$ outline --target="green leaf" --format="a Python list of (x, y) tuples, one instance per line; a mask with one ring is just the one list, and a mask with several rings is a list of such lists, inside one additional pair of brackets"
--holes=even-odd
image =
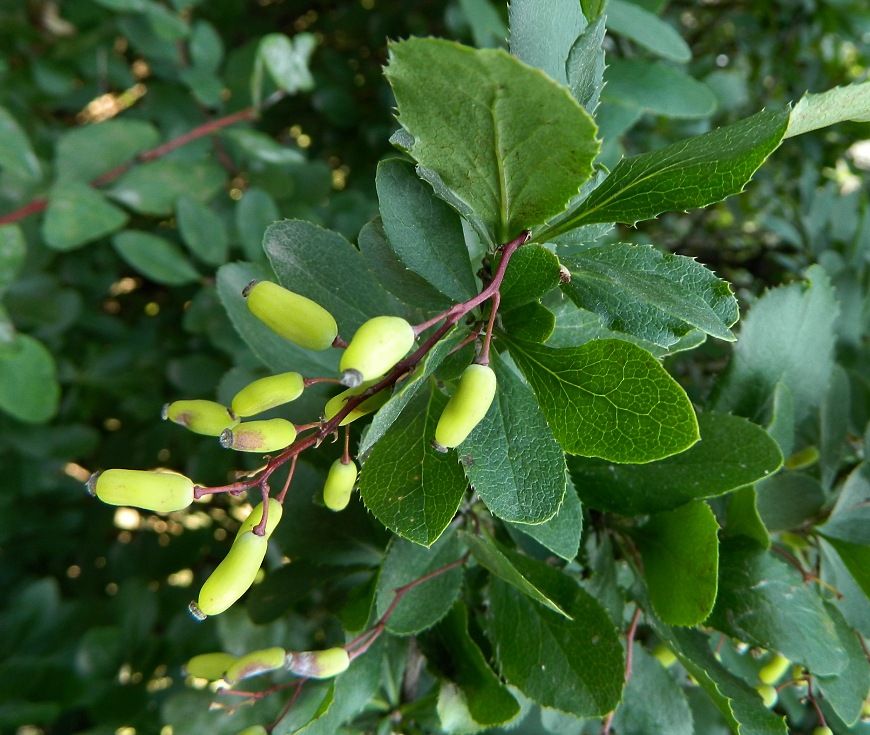
[(241, 128), (225, 130), (221, 135), (229, 140), (250, 156), (270, 164), (279, 165), (298, 164), (307, 160), (300, 150), (282, 145), (266, 134), (256, 130)]
[(124, 261), (143, 276), (155, 282), (167, 285), (180, 285), (200, 280), (200, 275), (179, 248), (168, 240), (148, 232), (129, 229), (114, 236), (112, 241), (115, 249)]
[(668, 23), (634, 2), (623, 0), (609, 0), (607, 6), (607, 22), (608, 30), (630, 39), (656, 55), (669, 60), (684, 63), (692, 59), (691, 49), (676, 30)]
[(653, 514), (647, 523), (636, 532), (635, 538), (643, 560), (643, 575), (652, 605), (660, 619), (668, 625), (688, 626), (697, 625), (707, 618), (716, 599), (718, 564), (718, 524), (710, 508), (702, 502), (694, 501), (674, 510)]
[(741, 735), (787, 735), (785, 719), (766, 708), (755, 690), (724, 667), (715, 657), (708, 638), (696, 629), (669, 628), (651, 616), (647, 616), (655, 631), (674, 653), (683, 666), (705, 692), (725, 719), (732, 731)]
[(525, 695), (542, 706), (555, 708), (579, 717), (602, 716), (614, 709), (620, 699), (624, 678), (622, 649), (616, 632), (605, 611), (595, 599), (556, 570), (548, 569), (551, 573), (560, 576), (571, 586), (568, 611), (572, 615), (570, 619), (537, 605), (511, 586), (495, 578), (490, 585), (490, 607), (486, 622), (487, 634), (493, 646), (502, 676)]
[(473, 50), (448, 41), (433, 39), (413, 39), (390, 46), (390, 63), (385, 72), (398, 102), (399, 122), (414, 139), (409, 155), (439, 176), (443, 183), (483, 219), (495, 242), (504, 242), (561, 211), (592, 171), (591, 164), (598, 150), (593, 121), (564, 88), (500, 50)]
[(808, 282), (777, 287), (765, 293), (753, 306), (742, 322), (739, 339), (734, 348), (734, 355), (718, 388), (715, 404), (716, 410), (733, 412), (752, 418), (761, 418), (769, 411), (771, 399), (778, 381), (788, 385), (793, 398), (797, 424), (822, 400), (831, 376), (836, 333), (833, 327), (839, 310), (834, 290), (822, 266), (813, 265), (806, 272)]
[(362, 256), (342, 235), (301, 220), (283, 220), (268, 227), (264, 238), (263, 247), (281, 284), (285, 287), (315, 301), (334, 315), (344, 339), (349, 339), (362, 323), (375, 316), (399, 313), (394, 302), (383, 291), (377, 281), (368, 269)]
[[(379, 619), (394, 601), (397, 589), (415, 581), (460, 559), (466, 550), (456, 533), (451, 530), (443, 534), (431, 547), (427, 548), (403, 539), (395, 538), (390, 544), (380, 572), (376, 596), (376, 608)], [(459, 566), (413, 588), (404, 595), (394, 609), (386, 624), (388, 630), (397, 635), (414, 635), (435, 625), (449, 610), (459, 594), (464, 570)]]
[(599, 17), (589, 25), (575, 41), (569, 53), (567, 64), (567, 84), (574, 98), (591, 114), (596, 110), (604, 84), (605, 56), (603, 45), (606, 33), (605, 18)]
[(42, 236), (48, 246), (57, 250), (71, 250), (110, 234), (124, 226), (128, 221), (128, 216), (124, 211), (107, 201), (101, 193), (86, 184), (69, 182), (65, 184), (58, 184), (53, 187), (49, 196), (45, 217), (42, 223)]
[(469, 714), (478, 726), (489, 727), (509, 721), (519, 712), (519, 705), (492, 670), (480, 649), (468, 632), (468, 610), (462, 603), (458, 602), (453, 605), (448, 614), (424, 639), (423, 645), (428, 664), (457, 685), (465, 701)]
[[(539, 68), (561, 85), (567, 85), (566, 66), (571, 50), (580, 35), (588, 26), (579, 3), (573, 0), (514, 0), (509, 5), (510, 53), (525, 63)], [(548, 39), (542, 44), (541, 39)]]
[(554, 349), (526, 342), (510, 341), (511, 355), (535, 391), (542, 410), (556, 438), (566, 452), (626, 463), (644, 463), (682, 452), (698, 440), (698, 425), (691, 403), (683, 390), (650, 354), (630, 343), (620, 340), (602, 339), (576, 348)]
[(636, 58), (629, 59), (617, 58), (610, 60), (604, 75), (605, 85), (602, 94), (602, 100), (631, 109), (638, 109), (644, 112), (673, 118), (694, 119), (710, 117), (716, 110), (717, 100), (711, 89), (705, 84), (679, 69), (665, 63)]
[[(540, 245), (531, 243), (520, 247), (512, 256), (505, 273), (500, 290), (501, 299), (499, 309), (508, 311), (538, 300), (558, 286), (561, 281), (561, 269), (559, 259), (551, 252)], [(493, 268), (497, 267), (499, 260), (493, 264)]]
[(435, 196), (431, 188), (416, 175), (412, 164), (399, 159), (388, 159), (378, 164), (376, 182), (383, 228), (392, 249), (406, 268), (419, 275), (452, 300), (458, 302), (467, 300), (478, 292), (460, 219), (454, 210)]
[(23, 265), (27, 252), (27, 243), (20, 226), (16, 224), (0, 226), (0, 292), (13, 283)]
[(263, 258), (263, 240), (266, 229), (281, 218), (280, 211), (271, 196), (260, 188), (249, 188), (235, 206), (235, 219), (236, 229), (241, 240), (244, 253), (249, 260), (255, 261)]
[(737, 489), (728, 499), (725, 527), (722, 534), (722, 538), (733, 538), (742, 536), (763, 550), (769, 549), (771, 545), (771, 538), (757, 510), (756, 495), (754, 487), (750, 485)]
[(209, 161), (198, 162), (167, 160), (157, 160), (137, 165), (118, 179), (107, 193), (113, 198), (139, 213), (153, 215), (168, 215), (173, 212), (177, 199), (182, 196), (189, 196), (200, 201), (207, 201), (222, 188), (227, 174), (217, 163)]
[(558, 556), (568, 561), (573, 560), (578, 553), (583, 523), (582, 509), (578, 495), (569, 476), (567, 480), (567, 487), (565, 497), (556, 515), (541, 524), (510, 523), (510, 528), (527, 535)]
[(27, 134), (16, 120), (4, 107), (0, 106), (0, 170), (4, 170), (13, 176), (23, 179), (39, 179), (42, 174), (40, 163), (34, 152)]
[(224, 55), (224, 47), (222, 39), (215, 27), (208, 21), (200, 19), (193, 22), (188, 43), (188, 47), (193, 65), (210, 72), (217, 72)]
[(622, 735), (649, 735), (653, 733), (666, 733), (670, 735), (693, 735), (693, 718), (684, 690), (662, 665), (639, 644), (635, 643), (633, 647), (633, 657), (631, 675), (626, 685), (622, 700), (613, 719), (614, 730)]
[(826, 500), (825, 492), (817, 480), (809, 475), (798, 472), (784, 471), (757, 484), (756, 488), (758, 513), (766, 528), (772, 531), (782, 531), (797, 528), (814, 517)]
[(518, 566), (529, 560), (504, 548), (494, 540), (484, 535), (474, 535), (462, 532), (462, 537), (477, 562), (498, 578), (514, 587), (525, 595), (562, 616), (570, 618), (570, 614), (560, 605), (560, 601), (553, 599), (527, 578)]
[(270, 623), (285, 616), (296, 603), (310, 595), (313, 590), (323, 589), (335, 577), (345, 577), (348, 568), (344, 567), (312, 563), (305, 559), (294, 559), (290, 562), (268, 573), (263, 581), (259, 582), (251, 588), (246, 601), (246, 609), (251, 621), (258, 625)]
[(533, 302), (500, 314), (502, 327), (509, 336), (526, 341), (538, 343), (544, 343), (550, 338), (555, 328), (556, 318), (554, 314), (539, 302)]
[(316, 47), (316, 41), (313, 35), (301, 32), (292, 39), (277, 32), (261, 37), (258, 47), (255, 70), (252, 80), (252, 94), (255, 104), (259, 104), (262, 73), (264, 68), (278, 89), (292, 95), (302, 91), (307, 91), (313, 88), (314, 80), (308, 67), (311, 55)]
[(58, 182), (89, 182), (117, 167), (130, 162), (137, 154), (154, 147), (160, 143), (160, 134), (152, 124), (139, 120), (114, 119), (95, 124), (77, 127), (67, 132), (58, 140), (55, 151), (55, 174)]
[(843, 485), (836, 503), (826, 523), (817, 529), (828, 539), (837, 539), (853, 544), (870, 546), (870, 464), (862, 462), (851, 472)]
[(788, 126), (784, 137), (788, 138), (848, 120), (863, 122), (870, 122), (870, 81), (834, 88), (818, 94), (805, 94), (791, 111)]
[(467, 22), (470, 27), (475, 47), (482, 48), (499, 47), (508, 35), (507, 27), (499, 12), (489, 0), (459, 0), (459, 6)]
[(228, 251), (228, 241), (226, 229), (216, 212), (198, 200), (185, 196), (180, 198), (176, 204), (176, 215), (180, 234), (185, 243), (193, 254), (209, 265), (219, 266), (226, 262)]
[(848, 726), (854, 724), (862, 714), (862, 705), (870, 688), (870, 664), (859, 642), (858, 635), (848, 624), (843, 615), (832, 603), (826, 603), (825, 607), (834, 623), (841, 649), (847, 654), (847, 664), (843, 671), (836, 677), (816, 676), (814, 681), (822, 696)]
[(836, 551), (840, 559), (866, 596), (870, 599), (870, 546), (854, 544), (831, 537), (824, 537)]
[(571, 272), (571, 280), (561, 288), (580, 307), (597, 313), (606, 327), (615, 331), (626, 332), (664, 347), (669, 347), (694, 328), (730, 342), (736, 339), (729, 328), (738, 319), (738, 306), (728, 283), (716, 277), (714, 273), (691, 258), (662, 252), (651, 246), (620, 243), (589, 248), (574, 257), (562, 258), (562, 263)]
[(304, 349), (277, 335), (249, 311), (241, 291), (251, 280), (275, 277), (263, 268), (248, 263), (232, 263), (221, 266), (217, 273), (218, 295), (236, 330), (255, 355), (273, 372), (297, 371), (312, 376), (336, 374), (340, 355), (338, 349), (316, 352)]
[(824, 675), (840, 674), (846, 664), (846, 657), (839, 644), (834, 624), (824, 607), (815, 587), (806, 584), (798, 571), (764, 551), (749, 547), (737, 540), (723, 542), (720, 551), (719, 591), (714, 609), (707, 622), (713, 627), (745, 642), (779, 652), (790, 660), (804, 664), (813, 674)]
[(782, 465), (782, 457), (776, 444), (763, 429), (745, 419), (725, 414), (702, 412), (698, 416), (701, 440), (685, 452), (648, 464), (614, 466), (598, 460), (569, 458), (569, 467), (584, 503), (596, 509), (630, 516), (674, 509), (692, 500), (718, 496), (755, 482), (775, 472)]
[(11, 347), (0, 352), (0, 409), (21, 421), (28, 423), (44, 423), (53, 417), (57, 411), (60, 397), (60, 388), (57, 381), (55, 361), (48, 349), (39, 341), (25, 334), (18, 334)]
[(409, 403), (407, 408), (373, 448), (361, 471), (359, 487), (361, 497), (367, 508), (386, 526), (399, 535), (421, 545), (431, 546), (444, 531), (454, 516), (467, 487), (464, 474), (454, 455), (437, 453), (430, 444), (437, 421), (446, 403), (446, 398), (431, 385), (428, 390), (419, 392)]
[(518, 375), (499, 358), (492, 354), (491, 364), (498, 381), (497, 395), (485, 417), (457, 449), (468, 480), (492, 513), (503, 520), (524, 523), (540, 523), (554, 516), (562, 503), (566, 487), (566, 470), (563, 452), (553, 435), (531, 389)]
[(640, 220), (652, 218), (665, 211), (682, 211), (705, 206), (742, 191), (754, 172), (779, 145), (788, 119), (788, 112), (768, 112), (764, 111), (728, 126), (668, 146), (660, 150), (622, 159), (603, 183), (564, 218), (560, 218), (537, 233), (537, 239), (551, 239), (578, 226), (592, 223), (615, 222), (633, 224)]

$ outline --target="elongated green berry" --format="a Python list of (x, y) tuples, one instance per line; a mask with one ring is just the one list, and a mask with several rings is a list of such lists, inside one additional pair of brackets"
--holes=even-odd
[(389, 316), (381, 316), (370, 319), (359, 327), (342, 355), (340, 362), (341, 383), (351, 388), (360, 386), (364, 382), (383, 376), (387, 372), (408, 353), (415, 341), (415, 334), (410, 324), (402, 318)]
[(286, 650), (279, 647), (272, 647), (249, 653), (239, 658), (227, 669), (225, 678), (228, 683), (232, 684), (243, 679), (250, 678), (266, 672), (282, 669), (285, 664)]
[[(383, 389), (369, 397), (356, 406), (341, 420), (339, 425), (343, 426), (382, 407), (390, 397), (390, 390)], [(329, 400), (324, 409), (324, 420), (329, 421), (343, 408), (349, 399), (359, 395), (377, 382), (376, 380), (365, 382), (358, 387), (345, 390)]]
[(775, 653), (772, 657), (759, 672), (759, 679), (764, 684), (774, 684), (779, 681), (791, 665), (791, 661), (786, 658), (779, 653)]
[(221, 445), (225, 448), (241, 451), (265, 453), (284, 449), (295, 441), (297, 432), (293, 423), (285, 419), (273, 419), (243, 422), (232, 429), (226, 429), (220, 436)]
[(273, 331), (284, 338), (304, 348), (317, 351), (329, 348), (337, 336), (338, 328), (335, 320), (329, 312), (314, 301), (286, 289), (274, 283), (266, 281), (251, 281), (243, 291), (249, 311)]
[(228, 554), (206, 581), (201, 589), (197, 603), (192, 603), (191, 611), (196, 617), (216, 615), (225, 611), (251, 587), (261, 566), (267, 550), (268, 540), (255, 534), (250, 530), (237, 537)]
[(111, 505), (130, 506), (160, 512), (168, 512), (184, 509), (193, 502), (194, 483), (188, 478), (177, 473), (120, 469), (111, 469), (92, 474), (86, 485), (90, 494)]
[(827, 726), (818, 726), (812, 731), (812, 735), (834, 735), (834, 734), (831, 728)]
[(774, 686), (767, 684), (760, 684), (755, 687), (756, 690), (761, 697), (765, 707), (769, 709), (775, 706), (778, 700), (778, 693)]
[(324, 485), (323, 498), (326, 507), (334, 511), (340, 511), (347, 507), (357, 479), (358, 472), (356, 464), (352, 461), (345, 463), (341, 459), (337, 459), (331, 466)]
[(264, 727), (260, 725), (254, 725), (256, 726), (251, 726), (236, 734), (238, 735), (268, 735), (268, 731)]
[(236, 661), (236, 657), (224, 652), (215, 652), (195, 656), (188, 661), (184, 667), (185, 674), (189, 676), (215, 681), (223, 679), (227, 671)]
[(348, 668), (350, 661), (347, 651), (340, 647), (336, 647), (325, 650), (309, 652), (287, 652), (286, 668), (297, 676), (321, 679), (331, 678), (343, 672)]
[(220, 436), (225, 429), (233, 427), (239, 423), (238, 418), (231, 413), (226, 407), (216, 402), (202, 399), (195, 399), (191, 400), (178, 400), (163, 406), (162, 417), (183, 426), (196, 433), (211, 436)]
[[(265, 528), (265, 538), (269, 538), (282, 517), (283, 511), (283, 506), (280, 502), (273, 498), (269, 498), (268, 505), (268, 513)], [(262, 519), (263, 511), (263, 503), (261, 502), (254, 508), (240, 527), (236, 538), (242, 536), (245, 532), (252, 531), (255, 526), (259, 524)]]
[(256, 380), (251, 383), (237, 393), (232, 400), (231, 407), (234, 414), (240, 417), (249, 417), (294, 400), (302, 394), (304, 387), (304, 378), (299, 372), (286, 372)]
[(464, 441), (485, 416), (495, 396), (497, 385), (496, 375), (490, 367), (478, 364), (471, 364), (466, 368), (461, 377), (456, 391), (448, 402), (437, 423), (435, 433), (435, 448), (441, 451), (455, 447)]

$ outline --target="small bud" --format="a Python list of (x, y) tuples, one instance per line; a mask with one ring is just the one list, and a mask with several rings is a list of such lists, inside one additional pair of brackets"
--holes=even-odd
[(232, 400), (231, 407), (234, 414), (240, 417), (248, 417), (295, 400), (302, 394), (304, 387), (304, 380), (301, 374), (297, 372), (287, 372), (276, 375), (270, 376), (254, 381), (238, 392)]
[(119, 506), (132, 506), (147, 510), (166, 512), (180, 510), (189, 506), (193, 501), (194, 483), (188, 478), (177, 473), (120, 469), (112, 469), (92, 474), (86, 485), (90, 494), (94, 495), (107, 504)]
[[(265, 538), (269, 538), (280, 521), (283, 513), (283, 506), (280, 502), (273, 498), (269, 498), (268, 503), (268, 512), (265, 530)], [(263, 503), (261, 502), (254, 508), (240, 527), (237, 533), (237, 538), (250, 531), (262, 521), (263, 509)]]
[(764, 684), (774, 684), (779, 681), (791, 665), (791, 661), (786, 658), (779, 653), (775, 653), (771, 658), (759, 672), (759, 680)]
[(279, 669), (284, 668), (286, 653), (285, 649), (278, 647), (273, 647), (249, 653), (239, 658), (227, 669), (225, 678), (228, 683), (233, 684), (241, 680)]
[(198, 608), (204, 615), (216, 615), (226, 610), (244, 594), (252, 585), (260, 569), (267, 550), (268, 540), (251, 532), (247, 531), (236, 538), (228, 554), (206, 581), (201, 589), (197, 603)]
[(359, 327), (342, 355), (340, 362), (341, 383), (349, 387), (358, 387), (364, 381), (368, 381), (382, 376), (407, 354), (414, 344), (415, 338), (414, 330), (406, 320), (399, 317), (381, 316), (370, 319)]
[(760, 684), (755, 687), (756, 690), (761, 697), (765, 707), (769, 709), (775, 706), (778, 700), (778, 694), (775, 688), (769, 684)]
[(314, 301), (267, 281), (251, 281), (243, 291), (247, 305), (252, 314), (278, 335), (304, 348), (317, 351), (329, 348), (339, 333), (335, 320), (329, 312)]
[(490, 367), (478, 364), (471, 364), (466, 368), (461, 377), (456, 391), (447, 404), (436, 426), (434, 442), (444, 448), (454, 448), (464, 441), (474, 428), (483, 420), (495, 397), (497, 382), (495, 374)]
[(220, 436), (220, 443), (225, 448), (240, 451), (264, 453), (277, 451), (286, 448), (295, 441), (297, 433), (295, 426), (290, 421), (280, 418), (246, 422), (239, 423), (234, 429), (227, 429)]
[(347, 670), (350, 660), (347, 651), (339, 646), (325, 650), (310, 652), (288, 652), (285, 666), (290, 671), (298, 676), (311, 678), (324, 679), (333, 677)]
[(352, 461), (345, 463), (340, 459), (336, 459), (331, 466), (324, 486), (323, 497), (325, 506), (333, 511), (340, 511), (347, 507), (357, 479), (358, 472), (356, 464)]
[[(383, 406), (391, 395), (389, 390), (384, 388), (366, 399), (350, 411), (341, 421), (339, 425), (344, 426), (367, 414), (374, 412)], [(351, 388), (340, 393), (329, 400), (324, 409), (324, 420), (329, 421), (342, 410), (349, 399), (359, 395), (378, 381), (374, 380), (362, 384), (355, 388)]]
[(218, 403), (207, 400), (198, 399), (194, 400), (178, 400), (164, 405), (161, 418), (170, 420), (196, 433), (211, 436), (220, 436), (225, 429), (234, 427), (238, 422), (238, 418), (232, 414), (230, 410)]
[(185, 675), (215, 681), (222, 679), (227, 671), (236, 661), (236, 657), (224, 652), (201, 654), (193, 657), (183, 666)]

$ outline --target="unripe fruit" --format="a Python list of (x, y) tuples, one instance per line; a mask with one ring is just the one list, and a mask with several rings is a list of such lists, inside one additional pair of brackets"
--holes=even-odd
[(286, 668), (297, 676), (321, 679), (331, 678), (343, 672), (348, 668), (350, 661), (347, 651), (339, 646), (325, 650), (309, 652), (287, 652)]
[(337, 336), (338, 328), (335, 320), (329, 312), (314, 301), (286, 289), (272, 282), (255, 280), (248, 284), (242, 292), (250, 312), (273, 331), (284, 338), (304, 348), (317, 351), (329, 348)]
[[(341, 420), (339, 425), (343, 426), (382, 407), (390, 397), (390, 390), (382, 389), (366, 399), (354, 408)], [(378, 381), (374, 380), (365, 382), (358, 387), (345, 390), (329, 400), (324, 409), (324, 420), (329, 421), (342, 410), (349, 399), (359, 395)]]
[(225, 429), (233, 427), (239, 423), (238, 418), (222, 405), (213, 401), (197, 399), (195, 400), (181, 400), (165, 404), (162, 411), (162, 419), (170, 420), (196, 433), (211, 436), (220, 436)]
[[(269, 538), (282, 517), (283, 511), (283, 506), (280, 502), (273, 498), (269, 498), (268, 503), (268, 513), (265, 528), (265, 538)], [(263, 509), (263, 502), (254, 507), (237, 532), (237, 539), (245, 533), (251, 530), (262, 521)]]
[(188, 478), (180, 474), (165, 472), (118, 469), (111, 469), (92, 474), (86, 485), (90, 494), (111, 505), (132, 506), (148, 510), (163, 512), (177, 511), (189, 506), (194, 498), (194, 483)]
[(818, 726), (812, 731), (812, 735), (834, 735), (834, 734), (831, 728), (826, 726)]
[(263, 673), (283, 668), (285, 664), (286, 650), (279, 647), (273, 647), (252, 652), (240, 657), (227, 669), (225, 678), (228, 683), (233, 684), (240, 680), (256, 676)]
[(382, 376), (409, 352), (415, 341), (415, 332), (406, 320), (399, 317), (381, 316), (370, 319), (359, 327), (342, 355), (340, 362), (341, 383), (353, 389), (365, 382)]
[(754, 687), (761, 697), (765, 707), (769, 709), (775, 706), (779, 697), (776, 689), (770, 684), (762, 684)]
[(193, 657), (184, 665), (184, 671), (186, 675), (211, 681), (217, 681), (224, 678), (225, 672), (237, 661), (236, 657), (224, 652), (217, 652), (215, 653), (201, 654)]
[(472, 364), (466, 368), (461, 377), (456, 391), (447, 404), (439, 419), (435, 432), (435, 448), (441, 451), (455, 447), (464, 441), (485, 416), (495, 396), (497, 385), (497, 381), (494, 371), (488, 366)]
[(652, 655), (666, 668), (668, 668), (674, 664), (677, 660), (676, 656), (671, 649), (659, 642), (652, 651)]
[(299, 372), (287, 372), (255, 380), (237, 393), (232, 400), (231, 407), (234, 414), (240, 417), (249, 417), (294, 400), (302, 394), (304, 387), (304, 378)]
[(295, 441), (297, 432), (293, 423), (284, 418), (242, 422), (232, 429), (226, 429), (220, 436), (220, 443), (224, 448), (242, 451), (263, 453), (276, 451), (287, 447)]
[(260, 569), (267, 550), (268, 540), (251, 532), (247, 531), (237, 537), (228, 554), (206, 581), (201, 589), (197, 603), (192, 603), (191, 611), (197, 618), (197, 609), (203, 616), (216, 615), (226, 610), (235, 602), (251, 587)]
[(786, 658), (779, 653), (775, 653), (772, 657), (759, 672), (759, 678), (762, 683), (767, 684), (774, 684), (779, 681), (791, 665), (791, 661)]
[(256, 725), (244, 729), (244, 730), (236, 734), (238, 735), (268, 735), (268, 731), (264, 727), (260, 725)]
[(340, 511), (347, 507), (357, 479), (358, 472), (356, 464), (352, 461), (345, 463), (341, 459), (337, 459), (331, 466), (324, 486), (323, 499), (327, 508), (334, 511)]

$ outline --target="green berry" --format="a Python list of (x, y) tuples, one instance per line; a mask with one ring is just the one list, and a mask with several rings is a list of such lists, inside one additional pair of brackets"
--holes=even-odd
[(286, 448), (295, 441), (297, 433), (296, 429), (292, 422), (281, 418), (244, 422), (231, 429), (227, 429), (220, 435), (220, 443), (225, 448), (240, 451), (264, 453), (277, 451)]
[(162, 417), (187, 428), (195, 433), (211, 436), (220, 436), (223, 431), (238, 424), (238, 418), (232, 414), (230, 410), (217, 402), (201, 399), (181, 400), (165, 404), (162, 411)]
[(767, 684), (760, 684), (755, 687), (756, 690), (761, 697), (765, 707), (769, 709), (775, 706), (778, 700), (778, 693), (774, 686)]
[(234, 414), (240, 417), (248, 417), (295, 400), (302, 394), (304, 387), (304, 378), (299, 372), (286, 372), (256, 380), (251, 383), (237, 393), (232, 400), (231, 407)]
[(471, 364), (466, 368), (461, 377), (456, 391), (447, 404), (436, 426), (435, 435), (435, 447), (440, 451), (455, 447), (462, 443), (485, 416), (495, 396), (497, 385), (495, 373), (489, 366)]
[(324, 486), (323, 499), (327, 508), (334, 511), (340, 511), (347, 507), (356, 482), (358, 473), (356, 464), (352, 461), (345, 463), (340, 459), (336, 459), (331, 466)]
[(263, 536), (258, 536), (249, 530), (237, 537), (228, 554), (206, 581), (201, 589), (197, 603), (191, 603), (191, 612), (196, 617), (216, 615), (225, 611), (251, 587), (260, 569), (267, 550), (268, 540)]
[(779, 653), (775, 653), (771, 658), (759, 672), (759, 679), (764, 684), (774, 684), (779, 681), (791, 665), (791, 661), (786, 658)]
[(325, 650), (309, 652), (287, 652), (286, 668), (297, 676), (321, 679), (331, 678), (343, 672), (348, 668), (350, 661), (347, 651), (339, 646)]
[[(344, 426), (361, 417), (377, 410), (383, 406), (390, 397), (390, 390), (384, 389), (367, 398), (349, 412), (341, 421), (339, 425)], [(348, 400), (362, 393), (378, 381), (374, 380), (365, 382), (358, 387), (345, 390), (329, 400), (324, 409), (324, 420), (329, 421), (342, 410)]]
[(188, 478), (177, 473), (120, 469), (112, 469), (92, 474), (86, 485), (89, 492), (104, 502), (111, 505), (130, 506), (160, 512), (176, 511), (188, 507), (194, 499), (194, 483)]
[(812, 735), (834, 735), (834, 734), (831, 728), (826, 726), (818, 726), (812, 731)]
[(216, 652), (214, 653), (200, 654), (192, 658), (185, 664), (184, 669), (186, 675), (211, 681), (217, 681), (224, 678), (225, 672), (237, 661), (236, 657), (224, 652)]
[(406, 320), (399, 317), (381, 316), (370, 319), (360, 326), (343, 353), (340, 361), (341, 383), (352, 388), (360, 386), (364, 381), (368, 381), (381, 377), (406, 355), (413, 345), (415, 340), (414, 330)]
[(264, 727), (260, 725), (254, 725), (256, 726), (251, 726), (236, 734), (238, 735), (268, 735), (268, 731)]
[(267, 281), (251, 281), (242, 292), (251, 313), (278, 335), (304, 348), (317, 351), (329, 348), (333, 343), (339, 331), (335, 320), (329, 312), (314, 301)]
[[(269, 538), (282, 517), (283, 511), (283, 506), (280, 502), (273, 498), (269, 498), (268, 503), (268, 514), (265, 529), (265, 538)], [(263, 511), (263, 503), (261, 502), (254, 508), (240, 527), (236, 537), (242, 536), (245, 532), (252, 531), (255, 526), (259, 524), (262, 519)]]
[(249, 653), (239, 658), (227, 669), (225, 678), (228, 683), (233, 684), (240, 680), (253, 677), (263, 673), (283, 668), (285, 664), (286, 650), (279, 647), (272, 647)]
[(652, 651), (652, 655), (666, 668), (668, 668), (674, 664), (677, 660), (676, 656), (671, 649), (660, 642)]

